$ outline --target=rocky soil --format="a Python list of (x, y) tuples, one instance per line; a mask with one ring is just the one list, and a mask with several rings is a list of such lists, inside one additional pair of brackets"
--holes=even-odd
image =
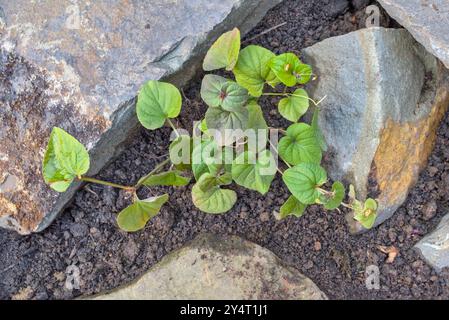
[[(279, 222), (272, 215), (289, 195), (280, 178), (275, 179), (270, 192), (265, 196), (238, 187), (239, 201), (231, 212), (218, 216), (202, 214), (191, 204), (190, 187), (178, 189), (160, 188), (141, 191), (147, 195), (154, 195), (166, 190), (172, 199), (142, 232), (128, 234), (119, 230), (115, 222), (115, 216), (129, 201), (121, 192), (100, 186), (88, 185), (78, 192), (72, 205), (43, 233), (22, 237), (13, 232), (0, 230), (0, 299), (67, 299), (86, 294), (91, 294), (116, 287), (137, 277), (173, 250), (178, 248), (201, 232), (238, 235), (269, 249), (289, 265), (294, 267), (311, 279), (332, 299), (397, 299), (424, 298), (449, 299), (449, 269), (438, 275), (426, 264), (412, 248), (415, 243), (436, 226), (441, 217), (449, 210), (449, 115), (440, 126), (436, 147), (430, 158), (429, 164), (406, 202), (391, 219), (379, 227), (363, 235), (353, 236), (349, 234), (343, 211), (326, 212), (315, 206), (310, 207), (302, 219), (289, 218)], [(365, 17), (362, 10), (357, 12), (347, 1), (330, 1), (287, 0), (268, 13), (264, 19), (246, 38), (245, 44), (260, 44), (278, 53), (288, 51), (296, 52), (323, 39), (352, 31), (364, 26)], [(122, 183), (134, 182), (166, 156), (170, 129), (166, 128), (154, 132), (140, 131), (124, 153), (100, 173), (100, 177)], [(204, 114), (205, 106), (199, 97), (200, 73), (197, 80), (184, 89), (185, 99), (179, 125), (188, 128)], [(274, 127), (287, 125), (274, 109), (276, 99), (267, 98), (261, 102), (268, 121)], [(365, 284), (365, 268), (370, 265), (377, 265), (380, 270), (380, 290), (367, 290)], [(66, 269), (75, 264), (80, 270), (80, 288), (70, 291), (65, 288)], [(393, 263), (386, 263), (387, 256), (378, 249), (379, 245), (396, 247), (400, 251)], [(285, 22), (278, 30), (252, 39), (263, 31)], [(392, 26), (394, 22), (383, 19), (383, 25)]]

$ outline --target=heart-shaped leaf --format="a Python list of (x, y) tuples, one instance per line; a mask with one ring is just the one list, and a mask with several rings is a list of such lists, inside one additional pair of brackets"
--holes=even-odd
[(267, 193), (274, 178), (277, 169), (275, 160), (271, 152), (267, 150), (264, 150), (257, 155), (250, 151), (246, 151), (235, 158), (232, 167), (232, 177), (236, 183), (251, 190), (255, 190), (263, 194)]
[(43, 161), (43, 165), (42, 169), (44, 180), (53, 189), (59, 192), (65, 192), (73, 181), (75, 177), (83, 175), (89, 170), (90, 162), (89, 155), (85, 147), (75, 138), (60, 128), (54, 127), (51, 133)]
[(338, 208), (341, 204), (345, 196), (345, 190), (344, 186), (341, 182), (337, 181), (333, 183), (331, 193), (327, 194), (322, 194), (319, 199), (318, 203), (323, 204), (326, 210), (334, 210)]
[(301, 63), (299, 59), (295, 54), (291, 53), (286, 53), (273, 57), (270, 59), (267, 65), (273, 72), (280, 81), (287, 86), (291, 87), (296, 85), (297, 81), (296, 70), (299, 70)]
[(203, 100), (209, 107), (217, 107), (221, 105), (222, 99), (222, 88), (224, 84), (229, 81), (225, 78), (217, 75), (208, 74), (204, 76), (202, 81), (200, 93)]
[(179, 115), (181, 108), (182, 100), (180, 92), (176, 87), (169, 83), (150, 80), (142, 87), (139, 93), (136, 109), (138, 118), (141, 124), (146, 128), (152, 130), (162, 127), (168, 118), (174, 118)]
[(212, 75), (207, 75), (202, 79), (201, 93), (201, 97), (208, 106), (215, 107), (222, 106), (223, 109), (231, 111), (235, 108), (239, 108), (245, 106), (248, 99), (248, 91), (235, 82), (226, 79), (220, 76)]
[(297, 89), (292, 95), (286, 98), (281, 99), (279, 102), (278, 108), (281, 115), (286, 119), (292, 122), (297, 122), (307, 111), (309, 107), (309, 101), (307, 92), (303, 89)]
[(268, 50), (262, 47), (254, 45), (249, 45), (240, 52), (238, 61), (233, 71), (236, 79), (237, 83), (248, 90), (251, 96), (260, 97), (263, 91), (264, 84), (267, 83), (275, 87), (277, 80), (274, 74), (266, 64), (276, 55)]
[(304, 204), (314, 204), (321, 194), (318, 188), (326, 182), (327, 178), (326, 172), (320, 165), (311, 163), (301, 163), (285, 171), (283, 175), (283, 180), (294, 197)]
[(168, 171), (152, 175), (141, 181), (139, 181), (139, 184), (147, 186), (185, 186), (190, 182), (190, 178), (182, 176), (179, 171)]
[(186, 135), (181, 135), (172, 141), (169, 147), (169, 152), (170, 160), (175, 167), (179, 170), (187, 170), (191, 168), (192, 161), (191, 157), (193, 146), (193, 141), (190, 136)]
[(245, 107), (233, 108), (233, 111), (226, 110), (221, 107), (214, 108), (209, 108), (206, 113), (205, 118), (208, 130), (208, 134), (211, 134), (219, 145), (229, 145), (241, 138), (247, 126), (248, 120), (248, 109)]
[(304, 123), (297, 123), (288, 127), (286, 134), (279, 142), (278, 149), (279, 154), (284, 161), (292, 165), (297, 165), (301, 163), (321, 163), (322, 154), (314, 132), (310, 126)]
[(313, 73), (312, 68), (310, 65), (306, 64), (301, 64), (295, 69), (295, 73), (297, 78), (297, 83), (300, 84), (305, 84), (309, 82), (312, 77)]
[(368, 198), (365, 202), (363, 207), (360, 202), (356, 201), (356, 202), (352, 204), (354, 212), (354, 219), (360, 222), (360, 223), (364, 228), (369, 229), (373, 226), (376, 220), (377, 216), (377, 207), (378, 207), (377, 203), (374, 199)]
[(281, 206), (279, 218), (282, 219), (286, 218), (288, 216), (292, 215), (297, 217), (301, 217), (304, 213), (307, 206), (299, 201), (293, 196), (289, 196), (289, 197), (285, 203)]
[(204, 173), (201, 177), (196, 184), (192, 187), (192, 200), (195, 206), (202, 211), (208, 213), (214, 214), (218, 214), (226, 212), (230, 210), (234, 205), (237, 199), (237, 196), (234, 190), (221, 189), (217, 182), (217, 178), (209, 173)]
[(244, 107), (246, 105), (248, 98), (248, 91), (244, 88), (235, 82), (229, 81), (222, 86), (221, 90), (221, 94), (220, 98), (223, 109), (228, 111), (232, 111), (238, 108)]
[(203, 69), (206, 71), (210, 71), (222, 68), (226, 68), (228, 71), (232, 70), (237, 62), (239, 56), (240, 46), (240, 32), (236, 27), (234, 29), (221, 35), (210, 48), (207, 53), (204, 59), (203, 64)]
[(123, 230), (129, 232), (134, 232), (143, 229), (148, 221), (152, 218), (157, 214), (164, 203), (168, 201), (169, 197), (166, 193), (164, 195), (156, 197), (149, 198), (144, 200), (138, 200), (120, 212), (117, 218), (117, 222), (119, 227)]

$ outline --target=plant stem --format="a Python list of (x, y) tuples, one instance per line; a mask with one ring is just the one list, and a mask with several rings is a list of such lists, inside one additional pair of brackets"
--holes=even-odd
[(288, 96), (288, 93), (263, 93), (262, 96)]
[(171, 118), (167, 118), (167, 121), (171, 127), (174, 131), (178, 138), (180, 135), (173, 123), (170, 119)]
[(81, 181), (82, 181), (109, 186), (122, 189), (129, 191), (134, 191), (135, 189), (134, 187), (130, 186), (126, 186), (114, 183), (101, 180), (89, 177), (81, 176), (77, 178)]
[(167, 159), (158, 164), (152, 171), (140, 179), (136, 185), (133, 188), (137, 190), (137, 189), (143, 185), (143, 184), (148, 178), (156, 173), (166, 165), (170, 160), (168, 157)]
[(279, 128), (269, 127), (269, 130), (276, 130), (280, 132), (282, 134), (286, 135), (287, 132), (283, 129)]
[(349, 204), (347, 204), (343, 202), (342, 201), (341, 205), (346, 208), (353, 210), (354, 208)]
[(323, 100), (327, 98), (327, 96), (325, 96), (317, 102), (311, 98), (307, 96), (290, 93), (263, 93), (262, 96), (282, 96), (286, 97), (291, 96), (296, 97), (305, 98), (314, 104), (314, 106), (318, 106)]

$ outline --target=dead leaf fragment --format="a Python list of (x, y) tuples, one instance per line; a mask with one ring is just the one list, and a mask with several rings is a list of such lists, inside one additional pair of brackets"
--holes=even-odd
[(377, 246), (378, 249), (382, 252), (388, 255), (388, 257), (386, 261), (388, 263), (393, 263), (395, 259), (399, 253), (399, 251), (396, 247), (392, 246)]

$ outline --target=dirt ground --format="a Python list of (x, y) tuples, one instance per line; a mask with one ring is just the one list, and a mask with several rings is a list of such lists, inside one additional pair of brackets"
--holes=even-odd
[[(437, 143), (428, 165), (406, 202), (391, 219), (379, 227), (363, 235), (355, 236), (349, 234), (343, 212), (326, 212), (315, 206), (310, 207), (303, 217), (276, 221), (273, 214), (289, 195), (279, 176), (273, 183), (271, 190), (266, 196), (236, 187), (239, 199), (233, 210), (223, 215), (208, 215), (200, 212), (192, 205), (190, 193), (192, 185), (186, 188), (156, 188), (142, 191), (142, 196), (168, 192), (171, 198), (159, 215), (148, 224), (144, 231), (130, 234), (120, 231), (115, 224), (115, 215), (129, 203), (123, 193), (107, 187), (88, 185), (78, 192), (71, 206), (43, 233), (23, 237), (9, 231), (0, 230), (0, 299), (66, 299), (110, 289), (130, 281), (147, 270), (169, 252), (178, 248), (201, 232), (207, 231), (222, 234), (235, 234), (268, 248), (290, 265), (295, 267), (309, 277), (332, 299), (401, 299), (426, 298), (449, 299), (449, 270), (437, 275), (411, 247), (434, 227), (449, 207), (449, 117), (446, 117), (439, 130)], [(271, 27), (286, 22), (284, 26), (243, 44), (260, 44), (278, 53), (288, 51), (299, 53), (301, 49), (329, 37), (346, 33), (363, 27), (366, 18), (363, 10), (357, 11), (345, 1), (286, 0), (268, 13), (263, 20), (245, 39), (250, 39)], [(167, 154), (169, 128), (151, 132), (141, 130), (121, 156), (102, 171), (99, 177), (123, 184), (133, 182), (149, 171)], [(206, 109), (199, 96), (201, 73), (184, 91), (186, 98), (178, 125), (190, 129), (193, 120), (201, 119)], [(287, 122), (280, 117), (275, 108), (277, 99), (264, 98), (261, 103), (268, 121), (272, 127), (286, 126)], [(381, 288), (377, 290), (366, 290), (364, 270), (372, 264), (379, 266)], [(80, 290), (65, 290), (66, 269), (75, 264), (80, 270)], [(386, 256), (377, 249), (378, 245), (393, 245), (399, 249), (399, 255), (392, 264), (385, 263)], [(394, 22), (383, 19), (383, 25), (394, 26)]]

